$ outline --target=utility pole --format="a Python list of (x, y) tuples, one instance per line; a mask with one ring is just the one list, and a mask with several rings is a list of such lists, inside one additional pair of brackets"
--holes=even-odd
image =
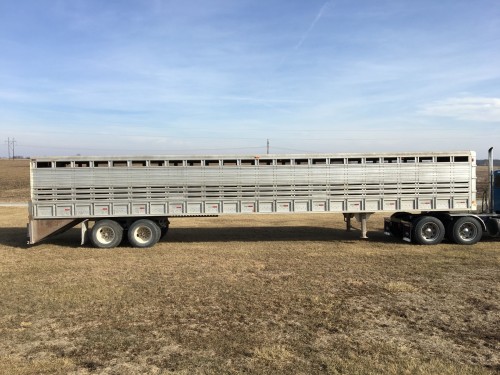
[(12, 159), (15, 159), (15, 143), (17, 143), (14, 137), (11, 141), (10, 138), (11, 137), (9, 137), (6, 142), (7, 143), (8, 151), (8, 159), (11, 159), (11, 150), (12, 152)]
[(270, 148), (270, 143), (268, 138), (267, 140), (267, 154), (269, 154)]

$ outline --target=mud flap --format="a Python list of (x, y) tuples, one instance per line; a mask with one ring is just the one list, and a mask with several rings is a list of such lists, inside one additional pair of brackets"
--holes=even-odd
[(412, 230), (413, 226), (410, 221), (401, 220), (400, 218), (386, 217), (384, 219), (384, 234), (388, 236), (393, 236), (398, 238), (402, 238), (405, 242), (412, 242)]
[(389, 217), (385, 217), (384, 220), (384, 234), (388, 236), (392, 236), (391, 229), (391, 219)]
[(499, 236), (500, 232), (500, 219), (490, 217), (486, 222), (486, 226), (488, 234), (494, 237), (495, 237)]
[(88, 239), (88, 234), (89, 236), (88, 230), (88, 226), (89, 220), (84, 220), (81, 224), (81, 245), (85, 245), (87, 243)]

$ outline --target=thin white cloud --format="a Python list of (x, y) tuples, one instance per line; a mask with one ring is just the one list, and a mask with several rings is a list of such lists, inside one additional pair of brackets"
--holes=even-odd
[(496, 122), (500, 123), (500, 98), (488, 97), (462, 97), (460, 98), (450, 98), (432, 103), (423, 108), (422, 113), (429, 116), (437, 116), (454, 118), (460, 120), (468, 120), (488, 122)]
[(26, 100), (27, 96), (24, 92), (17, 91), (13, 90), (0, 90), (0, 100), (5, 101), (19, 101)]
[(326, 1), (323, 5), (319, 11), (315, 18), (301, 38), (297, 44), (294, 48), (299, 49), (308, 37), (310, 33), (314, 28), (318, 21), (320, 20), (328, 6), (330, 5), (330, 1)]

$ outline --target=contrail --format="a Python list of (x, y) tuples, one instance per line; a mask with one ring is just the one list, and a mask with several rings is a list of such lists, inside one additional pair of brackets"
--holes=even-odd
[(318, 21), (320, 20), (324, 13), (327, 7), (330, 5), (331, 1), (326, 1), (323, 5), (319, 11), (315, 18), (309, 27), (303, 35), (295, 47), (294, 47), (296, 50), (299, 49), (304, 42), (307, 38), (309, 34), (313, 29)]

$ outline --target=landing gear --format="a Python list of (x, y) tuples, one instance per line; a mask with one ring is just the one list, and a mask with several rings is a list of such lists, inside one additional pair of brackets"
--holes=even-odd
[(346, 224), (346, 231), (350, 231), (352, 228), (351, 221), (354, 216), (358, 222), (361, 223), (361, 239), (368, 239), (367, 234), (367, 222), (372, 213), (344, 213), (344, 220)]

